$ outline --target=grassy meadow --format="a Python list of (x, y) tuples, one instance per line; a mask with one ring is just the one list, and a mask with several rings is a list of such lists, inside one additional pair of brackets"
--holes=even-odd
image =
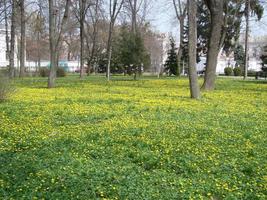
[(9, 100), (0, 104), (0, 199), (127, 199), (131, 200), (182, 199), (245, 199), (250, 200), (267, 198), (267, 81), (246, 81), (230, 79), (218, 79), (216, 91), (202, 94), (201, 100), (197, 101), (189, 99), (188, 79), (183, 78), (179, 79), (169, 78), (160, 79), (150, 78), (134, 81), (121, 77), (115, 77), (109, 84), (104, 77), (89, 77), (82, 81), (75, 76), (58, 79), (56, 89), (46, 89), (47, 80), (40, 78), (26, 78), (22, 80), (15, 80), (16, 91)]

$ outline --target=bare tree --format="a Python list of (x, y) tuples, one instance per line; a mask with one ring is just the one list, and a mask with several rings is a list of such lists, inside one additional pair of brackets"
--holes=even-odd
[(190, 86), (191, 98), (198, 99), (200, 98), (200, 91), (198, 83), (198, 79), (196, 67), (196, 59), (197, 39), (197, 22), (196, 18), (197, 10), (197, 5), (196, 0), (188, 0), (188, 12), (189, 26), (188, 45), (189, 51), (188, 49), (189, 55), (189, 60), (188, 64), (189, 68), (189, 76)]
[(98, 28), (101, 12), (100, 5), (101, 1), (97, 0), (95, 0), (95, 5), (90, 7), (89, 10), (88, 14), (89, 14), (88, 18), (90, 19), (90, 23), (89, 20), (85, 20), (86, 24), (86, 35), (85, 33), (86, 38), (86, 42), (87, 58), (87, 62), (88, 68), (87, 75), (90, 75), (92, 62), (93, 62), (97, 49), (98, 32)]
[(110, 79), (110, 68), (111, 64), (112, 50), (111, 46), (112, 44), (112, 37), (115, 23), (119, 13), (120, 13), (121, 10), (124, 3), (124, 0), (109, 0), (109, 30), (107, 46), (108, 63), (107, 68), (107, 76), (108, 82)]
[(224, 0), (205, 0), (205, 2), (210, 12), (211, 20), (211, 27), (209, 40), (208, 47), (207, 60), (207, 64), (205, 76), (204, 83), (202, 87), (205, 90), (212, 90), (215, 88), (216, 70), (219, 52), (220, 52), (220, 43), (223, 21), (223, 16)]
[(250, 0), (246, 0), (246, 15), (245, 13), (246, 20), (246, 24), (245, 41), (245, 66), (244, 75), (244, 79), (247, 79), (248, 74), (249, 58), (249, 51), (248, 47), (249, 37), (249, 25), (250, 27), (249, 21), (250, 5)]
[(173, 3), (177, 19), (178, 19), (180, 27), (180, 43), (178, 52), (177, 56), (178, 68), (178, 74), (180, 74), (181, 69), (181, 62), (182, 54), (184, 47), (184, 41), (183, 43), (184, 38), (185, 26), (185, 22), (187, 11), (187, 7), (186, 2), (185, 2), (182, 0), (173, 0)]
[(19, 76), (21, 77), (24, 77), (25, 69), (25, 50), (26, 32), (26, 25), (25, 8), (25, 0), (20, 0), (19, 6), (20, 8), (21, 31), (20, 46), (20, 72)]
[(15, 76), (15, 67), (14, 63), (15, 53), (15, 38), (16, 22), (16, 12), (17, 4), (16, 0), (13, 0), (11, 4), (12, 5), (11, 20), (11, 34), (10, 46), (9, 63), (9, 77), (11, 78)]
[(4, 8), (4, 17), (5, 25), (6, 43), (6, 56), (9, 60), (10, 50), (9, 39), (9, 35), (8, 20), (8, 13), (7, 0), (3, 0)]
[(51, 65), (50, 72), (48, 80), (48, 88), (52, 88), (55, 87), (56, 76), (56, 72), (58, 65), (59, 50), (61, 39), (62, 41), (62, 35), (64, 30), (64, 26), (66, 25), (68, 19), (70, 3), (70, 0), (66, 0), (64, 14), (61, 21), (59, 28), (59, 30), (57, 30), (56, 23), (57, 25), (57, 20), (60, 18), (58, 10), (56, 8), (55, 4), (55, 0), (49, 0), (49, 31), (50, 51), (50, 61)]

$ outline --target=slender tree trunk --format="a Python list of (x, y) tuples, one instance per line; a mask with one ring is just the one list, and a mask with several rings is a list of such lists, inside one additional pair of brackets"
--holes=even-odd
[(9, 59), (10, 52), (10, 48), (9, 43), (10, 42), (9, 39), (9, 35), (8, 22), (7, 9), (6, 0), (4, 0), (4, 14), (5, 20), (4, 18), (5, 22), (5, 27), (6, 39), (5, 37), (6, 41), (6, 60)]
[(184, 46), (183, 43), (184, 27), (184, 19), (182, 16), (180, 19), (180, 41), (179, 50), (177, 56), (178, 70), (177, 68), (178, 76), (180, 76), (181, 70), (182, 58), (182, 54)]
[(204, 82), (202, 89), (210, 91), (210, 90), (214, 90), (215, 86), (216, 72), (218, 57), (220, 50), (220, 43), (222, 27), (223, 12), (223, 8), (224, 2), (221, 0), (207, 0), (207, 5), (210, 11), (211, 17), (211, 27), (209, 40), (207, 58), (207, 63), (205, 75)]
[(40, 71), (41, 65), (41, 60), (40, 45), (40, 33), (38, 30), (37, 37), (37, 57), (38, 61), (37, 59), (38, 67), (38, 71)]
[(11, 38), (10, 47), (9, 64), (9, 77), (12, 78), (15, 76), (15, 60), (14, 62), (15, 54), (15, 37), (16, 21), (16, 5), (15, 1), (12, 1), (12, 6), (11, 23)]
[(197, 12), (197, 5), (196, 0), (188, 0), (188, 6), (189, 30), (188, 46), (189, 56), (189, 63), (188, 61), (189, 69), (189, 76), (190, 86), (191, 98), (198, 99), (200, 98), (200, 92), (196, 67), (196, 61), (197, 37), (197, 22), (196, 18)]
[(62, 35), (65, 30), (64, 29), (68, 19), (70, 3), (70, 0), (66, 0), (64, 15), (61, 22), (59, 32), (57, 32), (56, 23), (57, 14), (57, 10), (54, 9), (54, 0), (49, 0), (49, 32), (50, 52), (50, 62), (51, 64), (50, 68), (50, 72), (48, 80), (48, 88), (52, 88), (55, 87), (56, 79), (56, 72), (58, 67), (59, 55), (59, 49), (62, 38)]
[(26, 26), (25, 11), (25, 4), (24, 0), (20, 0), (20, 4), (21, 18), (21, 32), (20, 49), (20, 77), (24, 77), (25, 71), (25, 40), (26, 42), (25, 37)]
[(113, 22), (110, 22), (109, 29), (108, 41), (107, 46), (107, 51), (108, 59), (107, 70), (106, 75), (109, 82), (110, 79), (110, 71), (111, 65), (112, 51), (111, 44), (112, 38), (113, 26)]
[(246, 0), (246, 25), (245, 42), (245, 63), (244, 76), (244, 80), (247, 79), (248, 74), (249, 60), (249, 48), (248, 44), (249, 40), (249, 21), (250, 5), (250, 0)]
[(49, 33), (50, 51), (50, 70), (48, 82), (48, 88), (52, 88), (55, 87), (56, 73), (58, 63), (57, 62), (56, 42), (56, 14), (54, 10), (54, 0), (49, 0)]

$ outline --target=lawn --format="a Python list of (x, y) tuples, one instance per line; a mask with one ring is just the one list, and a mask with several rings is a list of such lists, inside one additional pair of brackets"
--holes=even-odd
[(246, 199), (250, 200), (267, 198), (267, 82), (246, 81), (227, 79), (217, 79), (217, 87), (214, 92), (202, 94), (202, 99), (198, 101), (189, 99), (188, 79), (152, 79), (148, 78), (136, 81), (117, 78), (108, 84), (103, 77), (90, 77), (82, 81), (75, 76), (59, 79), (56, 89), (46, 89), (46, 79), (30, 78), (16, 81), (16, 91), (9, 101), (0, 104), (0, 199), (130, 199), (134, 200), (145, 199), (149, 200), (164, 199)]

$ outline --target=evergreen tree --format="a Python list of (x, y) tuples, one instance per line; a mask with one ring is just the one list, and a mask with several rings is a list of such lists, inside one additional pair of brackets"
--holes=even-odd
[(111, 68), (112, 72), (122, 72), (126, 73), (130, 75), (134, 75), (135, 79), (137, 74), (139, 74), (140, 75), (144, 69), (148, 68), (150, 64), (150, 57), (144, 45), (143, 38), (142, 38), (140, 33), (135, 33), (131, 32), (127, 26), (123, 26), (118, 37), (115, 41), (113, 47), (113, 54), (112, 64)]
[(244, 69), (245, 63), (245, 52), (243, 46), (239, 44), (239, 46), (238, 44), (234, 50), (234, 58), (236, 62), (236, 67), (238, 67), (238, 66), (242, 69)]
[(168, 57), (164, 65), (165, 69), (165, 71), (167, 71), (171, 77), (172, 74), (173, 75), (180, 75), (180, 72), (178, 72), (178, 66), (177, 55), (176, 50), (177, 50), (174, 39), (173, 37), (170, 37), (170, 47), (171, 47), (169, 51), (168, 52)]

